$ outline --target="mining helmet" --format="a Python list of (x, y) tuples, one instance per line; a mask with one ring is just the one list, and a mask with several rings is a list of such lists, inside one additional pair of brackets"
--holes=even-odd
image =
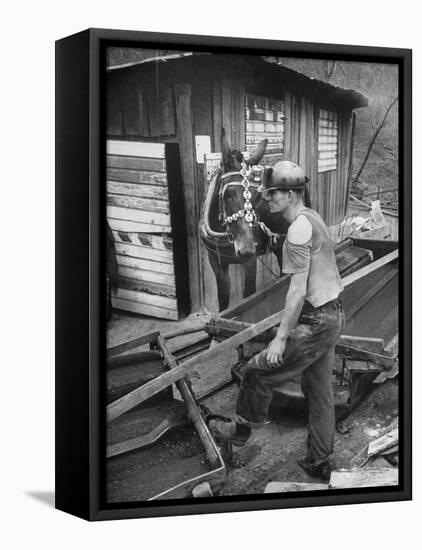
[(305, 188), (305, 185), (309, 180), (302, 169), (294, 162), (285, 160), (276, 163), (271, 167), (266, 167), (262, 176), (261, 184), (258, 188), (257, 191), (262, 193), (273, 190), (300, 190)]

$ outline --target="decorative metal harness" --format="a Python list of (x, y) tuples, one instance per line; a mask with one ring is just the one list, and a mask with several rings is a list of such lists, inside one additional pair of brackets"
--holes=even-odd
[[(249, 177), (253, 171), (252, 167), (248, 169), (246, 163), (242, 161), (242, 169), (238, 172), (229, 172), (222, 175), (221, 178), (223, 180), (228, 177), (235, 174), (240, 174), (242, 177), (242, 181), (237, 181), (228, 183), (223, 186), (220, 192), (220, 199), (222, 206), (223, 218), (223, 222), (228, 225), (236, 221), (240, 218), (245, 217), (245, 221), (252, 227), (257, 220), (257, 217), (253, 206), (250, 200), (252, 195), (249, 189), (250, 186), (257, 187), (259, 186), (250, 182)], [(224, 194), (227, 188), (233, 185), (241, 186), (244, 188), (243, 195), (245, 202), (243, 208), (228, 216), (225, 216), (224, 207), (224, 202), (223, 200)]]
[[(232, 175), (239, 174), (242, 176), (242, 181), (238, 181), (230, 182), (222, 186), (219, 196), (220, 200), (220, 210), (223, 216), (222, 220), (224, 224), (229, 225), (239, 219), (244, 217), (250, 227), (257, 226), (269, 237), (268, 251), (277, 246), (279, 240), (283, 235), (272, 232), (264, 222), (259, 219), (250, 200), (252, 197), (249, 187), (259, 187), (262, 175), (263, 167), (259, 165), (253, 166), (248, 169), (246, 164), (243, 160), (241, 164), (242, 167), (240, 171), (232, 171), (221, 175), (221, 181)], [(232, 185), (242, 186), (244, 189), (243, 196), (245, 200), (244, 206), (235, 213), (225, 217), (224, 201), (223, 200), (226, 189)], [(249, 179), (250, 175), (256, 183), (252, 183)], [(229, 240), (230, 238), (230, 233), (228, 230)]]

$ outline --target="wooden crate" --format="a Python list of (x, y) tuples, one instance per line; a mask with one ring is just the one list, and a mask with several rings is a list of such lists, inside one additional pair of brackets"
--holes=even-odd
[(107, 144), (106, 204), (107, 219), (113, 234), (119, 274), (119, 287), (112, 299), (115, 308), (145, 315), (176, 320), (189, 310), (189, 293), (187, 271), (185, 213), (178, 148), (177, 144), (151, 143), (136, 141), (108, 139)]

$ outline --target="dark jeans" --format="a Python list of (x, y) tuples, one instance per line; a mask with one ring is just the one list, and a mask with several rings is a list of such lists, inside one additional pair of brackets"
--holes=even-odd
[(273, 388), (298, 375), (302, 374), (302, 388), (309, 407), (307, 454), (307, 462), (316, 465), (326, 460), (333, 451), (335, 423), (334, 398), (332, 383), (332, 374), (336, 342), (344, 326), (345, 318), (341, 299), (339, 298), (316, 309), (305, 301), (296, 328), (291, 331), (286, 343), (282, 366), (278, 368), (269, 368), (266, 359), (267, 349), (252, 357), (245, 368), (238, 398), (236, 412), (240, 419), (244, 419), (253, 427), (257, 427), (264, 422), (273, 396)]

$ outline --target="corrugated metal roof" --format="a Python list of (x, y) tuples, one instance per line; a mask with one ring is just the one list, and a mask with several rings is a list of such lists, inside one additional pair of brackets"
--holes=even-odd
[[(368, 98), (358, 91), (351, 89), (346, 89), (306, 75), (293, 69), (289, 68), (267, 59), (263, 56), (254, 56), (258, 62), (266, 66), (272, 66), (274, 71), (278, 71), (285, 76), (288, 75), (306, 86), (311, 87), (321, 93), (327, 93), (339, 100), (352, 104), (353, 108), (363, 107), (368, 105)], [(152, 63), (166, 63), (190, 57), (207, 55), (211, 57), (215, 54), (204, 52), (185, 52), (153, 57), (120, 65), (108, 66), (107, 71), (123, 70), (142, 65)]]
[(211, 55), (209, 54), (200, 52), (196, 53), (192, 52), (185, 52), (181, 53), (171, 54), (163, 56), (157, 56), (148, 58), (119, 65), (115, 65), (107, 67), (107, 71), (110, 71), (127, 68), (148, 63), (156, 62), (157, 63), (165, 62), (187, 57), (191, 57), (195, 55)]

